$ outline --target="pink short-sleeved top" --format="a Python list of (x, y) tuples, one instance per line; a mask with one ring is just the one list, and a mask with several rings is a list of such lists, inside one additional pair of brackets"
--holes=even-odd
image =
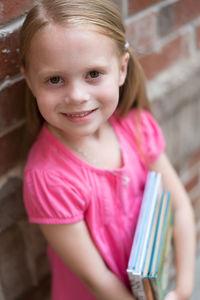
[[(99, 169), (90, 165), (76, 156), (51, 133), (44, 125), (37, 139), (30, 152), (24, 173), (24, 200), (30, 222), (52, 224), (66, 224), (85, 220), (93, 240), (108, 267), (129, 287), (126, 271), (132, 241), (135, 231), (148, 169), (146, 162), (152, 163), (159, 157), (165, 146), (163, 135), (159, 126), (149, 112), (142, 110), (140, 122), (140, 148), (138, 145), (137, 112), (133, 109), (126, 117), (122, 119), (114, 115), (109, 119), (120, 142), (123, 167), (113, 170)], [(78, 300), (83, 299), (96, 300), (81, 282), (67, 267), (49, 246), (49, 255), (52, 272), (52, 300)]]

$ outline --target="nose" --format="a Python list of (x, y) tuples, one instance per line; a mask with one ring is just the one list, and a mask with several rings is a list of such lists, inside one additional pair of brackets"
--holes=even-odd
[(85, 85), (82, 83), (78, 81), (74, 81), (74, 82), (69, 83), (66, 90), (65, 100), (69, 103), (69, 102), (71, 103), (73, 102), (77, 104), (88, 101), (89, 97), (88, 91)]

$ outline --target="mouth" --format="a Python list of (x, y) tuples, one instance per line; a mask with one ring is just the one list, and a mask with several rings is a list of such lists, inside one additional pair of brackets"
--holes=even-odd
[(68, 113), (64, 113), (65, 116), (71, 118), (83, 118), (89, 115), (95, 111), (97, 110), (97, 108), (95, 109), (86, 111), (78, 112)]

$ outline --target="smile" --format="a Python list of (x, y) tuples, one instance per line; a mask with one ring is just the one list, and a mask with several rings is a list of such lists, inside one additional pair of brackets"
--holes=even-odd
[(97, 110), (98, 109), (93, 109), (93, 110), (81, 112), (77, 112), (76, 114), (76, 112), (72, 113), (65, 113), (66, 116), (72, 118), (81, 118), (85, 117), (93, 112)]

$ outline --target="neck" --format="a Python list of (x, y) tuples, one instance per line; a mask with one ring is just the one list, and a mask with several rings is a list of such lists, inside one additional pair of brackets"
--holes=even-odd
[(74, 145), (74, 147), (83, 147), (91, 144), (94, 143), (100, 144), (110, 127), (110, 123), (108, 122), (107, 122), (100, 127), (97, 131), (90, 135), (82, 136), (76, 135), (78, 136), (71, 135), (64, 132), (54, 127), (47, 123), (47, 128), (60, 140), (67, 146), (70, 145)]
[(101, 129), (98, 133), (90, 136), (80, 137), (80, 140), (77, 136), (76, 138), (69, 136), (64, 135), (61, 131), (57, 130), (48, 126), (49, 130), (73, 153), (80, 158), (90, 164), (96, 167), (103, 169), (114, 169), (119, 168), (122, 166), (120, 146), (118, 140), (112, 127), (108, 122)]

